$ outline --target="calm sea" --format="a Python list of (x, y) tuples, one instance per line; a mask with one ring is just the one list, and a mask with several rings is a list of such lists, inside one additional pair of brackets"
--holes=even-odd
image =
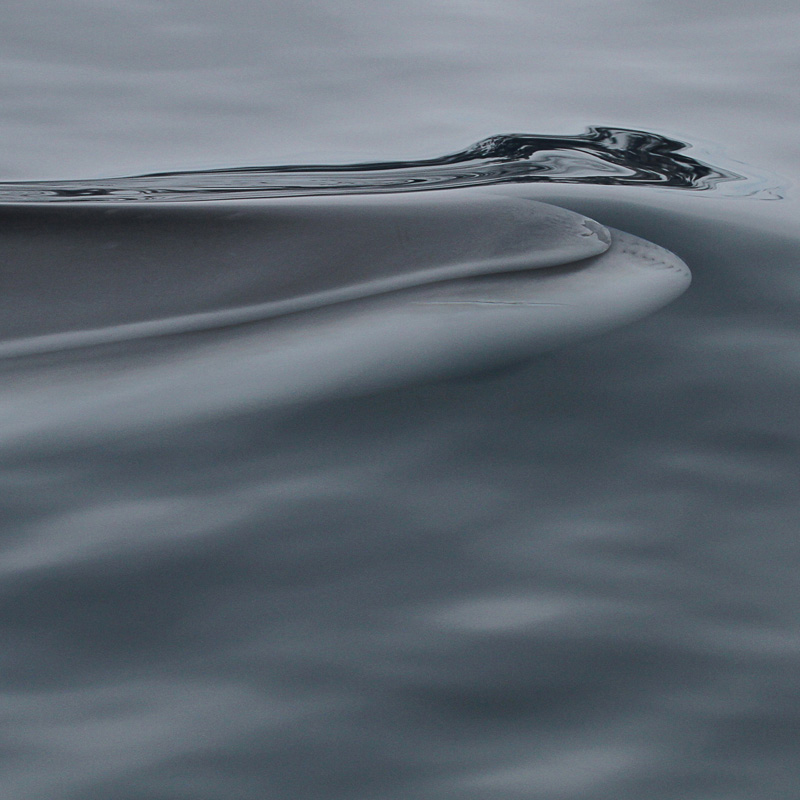
[[(794, 1), (410, 0), (406, 2), (227, 0), (4, 0), (0, 14), (0, 329), (0, 797), (10, 800), (771, 800), (800, 797), (800, 235), (795, 183), (800, 172), (798, 66), (800, 11)], [(549, 202), (665, 247), (689, 264), (694, 283), (679, 299), (639, 320), (512, 359), (451, 343), (434, 357), (409, 351), (401, 369), (365, 324), (342, 372), (325, 336), (304, 335), (303, 360), (262, 371), (270, 340), (257, 319), (196, 317), (212, 294), (229, 309), (251, 308), (261, 223), (288, 215), (280, 250), (289, 270), (296, 252), (313, 252), (327, 288), (373, 256), (393, 269), (401, 232), (375, 243), (330, 221), (297, 234), (288, 209), (357, 197), (368, 214), (390, 195), (415, 193), (433, 208), (453, 197)], [(495, 224), (479, 218), (445, 244), (438, 222), (407, 247), (453, 249)], [(26, 337), (59, 335), (85, 317), (112, 336), (17, 346)], [(141, 329), (166, 310), (195, 321), (179, 330)], [(242, 241), (254, 273), (241, 283)]]

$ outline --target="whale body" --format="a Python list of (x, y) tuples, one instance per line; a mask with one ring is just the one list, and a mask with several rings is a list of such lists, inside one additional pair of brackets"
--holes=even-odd
[[(640, 242), (637, 246), (586, 217), (535, 200), (453, 192), (436, 194), (171, 204), (22, 204), (0, 207), (0, 266), (3, 290), (0, 300), (0, 356), (47, 351), (294, 316), (337, 305), (345, 315), (363, 315), (363, 302), (372, 299), (384, 316), (403, 308), (420, 322), (430, 317), (430, 308), (423, 313), (419, 303), (436, 303), (435, 311), (458, 326), (468, 307), (479, 326), (493, 314), (477, 303), (501, 302), (506, 310), (523, 301), (527, 310), (524, 330), (563, 328), (568, 317), (578, 326), (598, 323), (594, 292), (603, 296), (603, 316), (610, 325), (645, 312), (676, 297), (688, 284), (688, 271), (677, 258)], [(459, 310), (443, 305), (450, 294), (460, 303)], [(670, 268), (653, 269), (653, 258)], [(615, 286), (616, 304), (606, 294)], [(610, 252), (603, 261), (586, 261)]]
[(52, 392), (59, 392), (64, 425), (103, 418), (105, 424), (190, 418), (224, 406), (284, 403), (343, 392), (371, 391), (400, 382), (448, 375), (514, 361), (649, 314), (678, 296), (690, 284), (690, 271), (678, 257), (658, 246), (556, 206), (521, 198), (455, 191), (442, 193), (173, 204), (22, 204), (1, 207), (0, 262), (4, 289), (0, 298), (0, 365), (4, 365), (5, 391), (0, 390), (10, 430), (26, 431), (24, 420), (47, 426), (35, 408), (53, 410)]

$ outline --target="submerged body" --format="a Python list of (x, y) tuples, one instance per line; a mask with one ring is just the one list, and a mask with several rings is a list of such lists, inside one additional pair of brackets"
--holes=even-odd
[(4, 419), (0, 439), (18, 439), (36, 431), (55, 436), (104, 436), (119, 429), (144, 429), (217, 413), (222, 409), (282, 406), (502, 365), (644, 316), (678, 296), (691, 281), (686, 265), (664, 249), (561, 208), (521, 198), (443, 193), (422, 198), (418, 195), (162, 206), (7, 207), (1, 247), (4, 275), (2, 355)]
[[(433, 196), (408, 195), (169, 205), (35, 204), (0, 207), (3, 223), (0, 247), (3, 281), (0, 356), (32, 354), (287, 317), (337, 306), (345, 317), (364, 315), (363, 302), (378, 301), (383, 314), (413, 313), (418, 323), (433, 316), (430, 308), (422, 316), (417, 304), (436, 301), (435, 315), (461, 322), (467, 309), (444, 308), (447, 297), (469, 298), (478, 325), (490, 313), (475, 302), (524, 302), (529, 311), (523, 327), (530, 329), (532, 304), (547, 303), (550, 310), (538, 313), (536, 330), (562, 329), (562, 320), (552, 306), (582, 308), (598, 289), (604, 297), (604, 314), (611, 325), (671, 300), (686, 287), (688, 273), (682, 267), (665, 282), (665, 273), (645, 268), (623, 278), (636, 286), (619, 284), (619, 306), (606, 297), (607, 282), (624, 280), (613, 269), (598, 282), (596, 262), (586, 263), (609, 250), (612, 235), (603, 226), (573, 212), (527, 199), (440, 192)], [(638, 263), (642, 253), (613, 247), (601, 268)], [(304, 316), (300, 329), (315, 325), (313, 317)]]

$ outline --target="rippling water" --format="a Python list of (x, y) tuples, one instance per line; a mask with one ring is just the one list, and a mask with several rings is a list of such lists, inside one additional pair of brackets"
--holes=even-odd
[(709, 190), (731, 181), (745, 181), (738, 194), (754, 194), (766, 191), (750, 179), (725, 168), (711, 166), (684, 153), (689, 144), (644, 131), (609, 128), (589, 128), (584, 135), (555, 137), (527, 134), (512, 134), (492, 136), (452, 155), (421, 160), (340, 165), (304, 165), (225, 169), (201, 172), (160, 173), (117, 179), (87, 180), (0, 184), (0, 201), (8, 203), (91, 200), (118, 201), (173, 201), (252, 198), (444, 189), (514, 183), (572, 183), (584, 185), (644, 185)]
[[(0, 175), (1, 336), (0, 341), (0, 719), (0, 795), (11, 800), (413, 799), (742, 800), (794, 797), (799, 732), (798, 537), (800, 246), (791, 184), (800, 162), (790, 131), (797, 11), (789, 5), (665, 5), (626, 0), (599, 12), (586, 2), (412, 4), (403, 12), (353, 1), (334, 7), (126, 2), (64, 6), (32, 0), (2, 11), (6, 149)], [(577, 130), (598, 119), (584, 134), (488, 135), (494, 130)], [(719, 144), (699, 147), (687, 130)], [(229, 167), (252, 162), (307, 166)]]

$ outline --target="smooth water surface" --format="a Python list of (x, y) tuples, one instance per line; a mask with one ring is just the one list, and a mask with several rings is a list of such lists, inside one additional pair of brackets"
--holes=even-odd
[[(800, 439), (800, 238), (792, 183), (800, 172), (795, 63), (800, 14), (791, 3), (516, 2), (300, 3), (25, 0), (0, 10), (2, 331), (0, 367), (0, 795), (11, 800), (486, 800), (766, 800), (795, 797), (800, 716), (798, 619)], [(622, 272), (615, 245), (630, 235), (667, 250), (662, 263), (689, 265), (693, 285), (654, 294), (655, 271)], [(637, 244), (637, 270), (654, 251)]]

